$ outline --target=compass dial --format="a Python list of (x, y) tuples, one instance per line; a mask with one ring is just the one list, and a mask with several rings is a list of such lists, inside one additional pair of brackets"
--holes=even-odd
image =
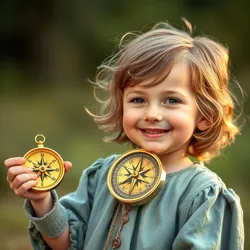
[(159, 159), (156, 155), (150, 153), (144, 150), (133, 150), (118, 158), (111, 167), (109, 172), (108, 179), (108, 186), (110, 190), (114, 197), (121, 201), (125, 203), (129, 203), (133, 205), (138, 205), (143, 204), (147, 202), (151, 199), (157, 194), (164, 182), (165, 178), (165, 173), (162, 169), (162, 165)]
[(56, 152), (51, 149), (43, 147), (44, 148), (37, 148), (32, 150), (27, 153), (24, 157), (26, 161), (24, 165), (32, 169), (35, 174), (37, 174), (38, 178), (38, 183), (35, 187), (31, 188), (38, 191), (46, 191), (55, 188), (62, 180), (64, 173), (64, 166), (63, 162), (61, 158)]

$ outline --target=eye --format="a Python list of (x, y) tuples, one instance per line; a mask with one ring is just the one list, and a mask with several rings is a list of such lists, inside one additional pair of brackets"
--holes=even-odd
[(143, 98), (135, 97), (137, 98), (133, 98), (129, 101), (132, 103), (140, 103), (138, 104), (143, 103), (145, 102)]
[(164, 102), (164, 103), (169, 104), (175, 104), (180, 103), (180, 100), (177, 98), (167, 98)]

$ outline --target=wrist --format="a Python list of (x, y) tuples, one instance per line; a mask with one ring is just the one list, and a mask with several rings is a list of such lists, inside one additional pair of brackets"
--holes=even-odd
[(48, 193), (41, 199), (35, 200), (31, 200), (31, 203), (35, 213), (37, 217), (41, 217), (43, 216), (52, 210), (54, 203), (52, 196), (50, 192), (46, 192)]
[(45, 192), (38, 193), (40, 194), (38, 195), (33, 199), (30, 199), (31, 203), (34, 204), (41, 204), (47, 201), (48, 199), (51, 195), (51, 193), (47, 191)]

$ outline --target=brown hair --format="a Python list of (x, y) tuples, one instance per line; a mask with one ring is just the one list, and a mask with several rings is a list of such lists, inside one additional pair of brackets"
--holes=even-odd
[[(177, 29), (166, 23), (160, 23), (147, 32), (140, 34), (127, 33), (121, 40), (119, 52), (109, 58), (100, 66), (94, 85), (109, 93), (109, 97), (104, 101), (97, 100), (103, 104), (101, 115), (95, 115), (88, 111), (100, 128), (107, 132), (115, 132), (118, 134), (114, 137), (107, 137), (105, 141), (114, 141), (119, 143), (130, 142), (123, 130), (122, 124), (123, 108), (123, 91), (125, 87), (135, 85), (146, 79), (154, 79), (149, 85), (154, 85), (159, 83), (168, 75), (176, 60), (181, 58), (185, 59), (189, 67), (192, 87), (194, 91), (197, 105), (199, 110), (212, 126), (207, 131), (200, 131), (196, 129), (191, 140), (188, 153), (200, 160), (207, 161), (219, 153), (220, 150), (234, 140), (235, 135), (239, 133), (239, 129), (234, 123), (233, 117), (234, 113), (234, 105), (228, 85), (229, 81), (229, 74), (228, 63), (229, 59), (228, 50), (219, 43), (205, 36), (199, 36), (193, 37), (187, 32)], [(191, 24), (184, 20), (191, 33)], [(132, 38), (128, 39), (128, 35), (132, 35)]]

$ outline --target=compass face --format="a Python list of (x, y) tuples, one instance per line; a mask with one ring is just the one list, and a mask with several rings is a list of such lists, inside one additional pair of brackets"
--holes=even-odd
[(32, 189), (40, 191), (46, 191), (55, 188), (61, 181), (63, 177), (64, 173), (64, 166), (63, 162), (61, 158), (56, 152), (51, 149), (43, 147), (44, 148), (37, 148), (32, 150), (27, 153), (24, 157), (26, 161), (24, 165), (31, 168), (32, 169), (34, 173), (38, 175), (38, 184), (34, 187)]
[(111, 167), (108, 176), (108, 185), (111, 192), (117, 199), (123, 202), (128, 203), (139, 203), (143, 204), (152, 193), (156, 190), (162, 179), (162, 166), (160, 161), (157, 156), (143, 150), (133, 150), (119, 157)]

